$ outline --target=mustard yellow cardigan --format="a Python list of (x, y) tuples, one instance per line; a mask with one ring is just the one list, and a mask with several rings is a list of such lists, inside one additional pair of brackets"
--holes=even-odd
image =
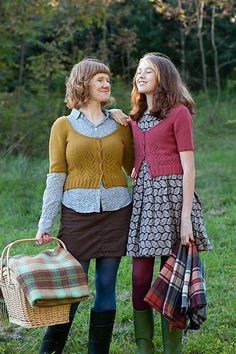
[(98, 188), (101, 181), (106, 188), (118, 186), (127, 186), (127, 179), (123, 169), (124, 168), (127, 174), (130, 174), (133, 166), (133, 149), (131, 132), (129, 127), (118, 125), (117, 130), (103, 137), (99, 138), (89, 137), (75, 131), (67, 119), (67, 117), (60, 117), (54, 123), (51, 130), (49, 145), (49, 157), (50, 165), (49, 172), (63, 172), (68, 174), (65, 182), (64, 189), (89, 188)]

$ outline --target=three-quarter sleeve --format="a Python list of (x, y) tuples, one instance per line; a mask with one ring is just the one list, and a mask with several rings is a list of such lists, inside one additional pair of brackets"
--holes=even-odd
[(179, 152), (188, 151), (193, 151), (194, 149), (193, 134), (192, 121), (192, 117), (189, 111), (186, 107), (182, 106), (176, 117), (175, 121), (174, 122), (174, 132), (178, 150)]
[(54, 123), (52, 127), (50, 136), (49, 145), (49, 172), (51, 173), (55, 172), (62, 173), (67, 173), (66, 149), (67, 139), (67, 130), (66, 117), (59, 117)]

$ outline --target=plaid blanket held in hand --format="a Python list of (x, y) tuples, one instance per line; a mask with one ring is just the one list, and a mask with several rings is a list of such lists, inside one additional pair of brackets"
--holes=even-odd
[(206, 294), (204, 272), (196, 246), (194, 242), (191, 242), (189, 247), (181, 246), (179, 241), (175, 246), (171, 254), (146, 296), (145, 299), (150, 305), (168, 319), (171, 327), (182, 329), (199, 329), (202, 322), (206, 320)]
[(9, 268), (14, 275), (25, 295), (31, 306), (37, 306), (42, 307), (74, 303), (86, 299), (88, 296), (88, 292), (87, 277), (80, 263), (67, 251), (61, 247), (57, 247), (53, 250), (46, 250), (41, 252), (35, 256), (22, 255), (11, 256), (9, 259)]

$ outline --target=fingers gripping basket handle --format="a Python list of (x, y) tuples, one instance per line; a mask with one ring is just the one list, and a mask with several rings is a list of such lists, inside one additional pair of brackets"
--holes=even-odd
[[(21, 243), (37, 242), (36, 241), (35, 237), (30, 239), (26, 239), (16, 240), (7, 245), (4, 249), (1, 256), (1, 263), (0, 276), (0, 280), (3, 276), (3, 260), (6, 253), (6, 262), (7, 276), (8, 282), (10, 279), (10, 274), (9, 263), (9, 259), (10, 249), (11, 249), (13, 245)], [(51, 237), (50, 240), (54, 240), (57, 241), (66, 251), (66, 247), (64, 243), (64, 242), (59, 239), (55, 237)]]

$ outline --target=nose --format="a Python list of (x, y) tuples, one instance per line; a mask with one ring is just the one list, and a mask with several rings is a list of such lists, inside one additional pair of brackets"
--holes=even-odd
[(145, 76), (144, 72), (141, 72), (137, 74), (137, 78), (144, 78)]
[(103, 88), (108, 89), (110, 89), (111, 85), (109, 82), (104, 82), (103, 84)]

